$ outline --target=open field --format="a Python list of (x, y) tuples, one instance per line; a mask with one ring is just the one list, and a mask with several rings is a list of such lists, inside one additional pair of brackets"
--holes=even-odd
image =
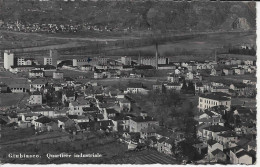
[(203, 78), (206, 80), (213, 82), (223, 81), (225, 80), (227, 84), (231, 84), (233, 82), (243, 82), (243, 80), (247, 80), (256, 81), (256, 75), (254, 74), (248, 74), (244, 75), (234, 75), (220, 76), (216, 77), (214, 76), (210, 76)]
[(30, 96), (26, 93), (4, 93), (0, 94), (0, 107), (12, 106), (16, 106), (22, 104), (24, 104), (28, 101), (26, 101), (29, 97)]
[(167, 156), (164, 154), (162, 154), (154, 150), (150, 149), (151, 150), (146, 150), (138, 152), (132, 152), (130, 151), (125, 154), (123, 158), (117, 158), (110, 160), (109, 164), (158, 164), (156, 163), (163, 164), (176, 164), (177, 162), (174, 158)]
[(15, 130), (11, 127), (2, 127), (1, 134), (1, 143), (13, 141), (18, 140), (24, 139), (30, 137), (35, 134), (35, 130), (32, 128), (19, 129)]
[(10, 84), (27, 84), (27, 79), (21, 76), (23, 74), (14, 74), (8, 71), (4, 71), (0, 72), (0, 82), (6, 83), (7, 85)]
[(256, 110), (256, 99), (254, 98), (232, 98), (231, 100), (231, 104), (234, 105), (243, 105), (244, 103), (244, 106), (253, 109), (251, 110)]

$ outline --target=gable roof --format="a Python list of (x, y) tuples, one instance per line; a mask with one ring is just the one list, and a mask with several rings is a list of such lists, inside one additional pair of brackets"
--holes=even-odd
[(209, 131), (216, 132), (228, 131), (229, 129), (229, 128), (218, 125), (213, 125), (211, 126), (205, 127), (204, 129)]
[(156, 121), (153, 117), (147, 116), (145, 117), (139, 116), (132, 118), (133, 121), (138, 122), (145, 122), (152, 121)]
[(241, 151), (237, 153), (236, 154), (237, 158), (239, 158), (245, 155), (247, 155), (251, 157), (251, 154), (244, 150)]
[(35, 121), (35, 122), (39, 122), (43, 124), (49, 123), (53, 120), (47, 117), (44, 116), (36, 120)]
[(167, 140), (165, 137), (163, 137), (159, 139), (158, 142), (158, 143), (162, 143)]
[(111, 108), (112, 109), (106, 109), (107, 114), (113, 114), (118, 113), (115, 109)]
[(69, 90), (65, 92), (65, 96), (68, 97), (74, 97), (75, 96), (75, 92), (71, 90)]
[(215, 155), (220, 154), (224, 154), (224, 152), (219, 149), (217, 149), (211, 152), (211, 154), (215, 156)]
[(207, 143), (208, 145), (212, 146), (218, 142), (214, 140), (208, 140)]
[(62, 122), (65, 122), (70, 119), (68, 117), (71, 115), (67, 115), (69, 116), (67, 117), (64, 116), (56, 118), (58, 120)]
[(222, 101), (226, 101), (230, 100), (230, 99), (224, 96), (223, 96), (216, 94), (203, 94), (201, 95), (200, 96), (200, 97), (214, 100)]

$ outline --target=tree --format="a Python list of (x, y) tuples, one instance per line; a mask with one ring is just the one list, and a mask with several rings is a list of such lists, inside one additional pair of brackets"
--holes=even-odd
[(196, 92), (195, 91), (195, 87), (193, 83), (193, 82), (190, 81), (188, 84), (187, 90), (192, 93)]
[(187, 80), (183, 79), (183, 84), (181, 89), (182, 91), (186, 91), (187, 90), (187, 86), (186, 81)]
[(170, 109), (170, 112), (169, 117), (170, 115), (173, 121), (173, 118), (177, 116), (177, 112), (175, 107), (174, 107)]

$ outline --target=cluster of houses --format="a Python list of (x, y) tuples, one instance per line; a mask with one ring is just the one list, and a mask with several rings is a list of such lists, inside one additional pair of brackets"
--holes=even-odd
[[(256, 112), (250, 109), (243, 106), (231, 106), (231, 97), (226, 94), (212, 93), (205, 95), (200, 95), (198, 107), (202, 113), (195, 118), (198, 122), (197, 129), (197, 137), (200, 142), (193, 145), (197, 150), (200, 154), (207, 155), (203, 162), (218, 162), (236, 164), (254, 164), (256, 159)], [(227, 119), (226, 115), (230, 115), (228, 116), (235, 120), (229, 123), (228, 122), (229, 126), (227, 126)]]
[(217, 67), (212, 69), (210, 75), (214, 76), (229, 75), (242, 75), (256, 73), (256, 61), (250, 60), (244, 60), (244, 61), (237, 59), (222, 59), (218, 61), (219, 64), (224, 65), (226, 66), (222, 67)]
[[(74, 78), (64, 76), (62, 70), (57, 69), (57, 53), (50, 51), (50, 56), (44, 58), (44, 64), (40, 65), (36, 60), (29, 58), (14, 58), (14, 54), (8, 51), (4, 52), (4, 68), (14, 73), (28, 72), (28, 82), (21, 84), (11, 84), (0, 83), (0, 94), (9, 92), (16, 93), (29, 92), (29, 97), (25, 106), (14, 109), (10, 108), (0, 113), (0, 121), (2, 125), (9, 124), (15, 124), (20, 128), (28, 128), (33, 127), (37, 132), (54, 131), (65, 131), (74, 134), (101, 131), (109, 133), (115, 132), (120, 134), (120, 141), (128, 144), (129, 149), (134, 149), (141, 144), (146, 144), (160, 152), (170, 155), (177, 154), (172, 150), (177, 144), (185, 139), (185, 132), (170, 130), (159, 125), (159, 121), (148, 115), (146, 111), (138, 112), (132, 112), (133, 101), (128, 94), (136, 94), (147, 95), (151, 90), (140, 82), (129, 82), (124, 90), (99, 85), (95, 82), (89, 82), (83, 83)], [(193, 93), (198, 95), (198, 108), (200, 115), (196, 116), (197, 126), (197, 137), (200, 142), (192, 144), (199, 154), (207, 155), (205, 162), (221, 162), (237, 164), (255, 164), (256, 140), (256, 112), (244, 106), (231, 106), (231, 99), (235, 96), (254, 97), (256, 90), (254, 80), (244, 80), (240, 82), (222, 83), (222, 81), (214, 82), (204, 80), (203, 71), (208, 71), (212, 76), (229, 75), (242, 75), (255, 72), (255, 62), (250, 60), (244, 61), (233, 59), (229, 61), (209, 61), (199, 62), (195, 61), (185, 62), (172, 62), (167, 58), (158, 56), (158, 50), (156, 50), (156, 57), (139, 58), (135, 60), (125, 56), (118, 60), (112, 60), (105, 57), (95, 57), (84, 59), (73, 59), (71, 66), (65, 64), (61, 67), (70, 70), (93, 71), (93, 79), (116, 78), (122, 77), (121, 73), (128, 71), (130, 78), (139, 78), (144, 76), (134, 73), (139, 70), (172, 70), (163, 82), (158, 81), (152, 86), (152, 90), (162, 92), (172, 90), (180, 92), (183, 88), (188, 89), (194, 89)], [(217, 70), (221, 67), (220, 74)], [(230, 65), (234, 67), (226, 69)], [(52, 75), (47, 77), (47, 73)]]
[[(97, 131), (112, 132), (117, 132), (121, 134), (120, 140), (125, 143), (128, 143), (130, 150), (132, 146), (137, 147), (137, 144), (149, 142), (149, 146), (155, 148), (160, 152), (168, 154), (172, 154), (171, 146), (175, 143), (184, 140), (184, 136), (182, 132), (176, 133), (163, 127), (159, 126), (159, 121), (149, 115), (144, 111), (137, 113), (130, 112), (132, 109), (132, 104), (127, 94), (130, 93), (143, 93), (144, 90), (136, 90), (143, 86), (137, 84), (129, 83), (127, 89), (123, 92), (112, 87), (105, 87), (95, 83), (79, 84), (72, 80), (64, 80), (64, 82), (59, 85), (56, 83), (52, 83), (42, 79), (35, 79), (30, 84), (30, 95), (26, 108), (12, 109), (12, 112), (1, 112), (1, 124), (5, 124), (16, 123), (19, 128), (26, 128), (33, 127), (37, 132), (54, 131), (66, 131), (75, 134)], [(50, 91), (55, 98), (52, 102), (60, 101), (56, 104), (46, 103), (47, 95)], [(59, 91), (62, 96), (55, 96)]]

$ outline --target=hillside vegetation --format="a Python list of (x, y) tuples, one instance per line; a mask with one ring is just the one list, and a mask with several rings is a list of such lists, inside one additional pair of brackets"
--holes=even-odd
[[(130, 28), (133, 30), (147, 30), (148, 28), (154, 30), (175, 30), (179, 31), (194, 30), (217, 30), (215, 29), (230, 30), (233, 28), (237, 29), (249, 26), (250, 29), (255, 29), (256, 25), (256, 11), (255, 2), (246, 3), (240, 2), (193, 2), (145, 1), (96, 1), (98, 2), (89, 1), (81, 2), (83, 1), (67, 2), (53, 0), (46, 2), (24, 0), (20, 1), (14, 0), (0, 0), (0, 20), (6, 21), (14, 21), (18, 20), (24, 23), (45, 23), (66, 24), (70, 23), (75, 24), (104, 26), (108, 26), (112, 28), (121, 29)], [(242, 23), (237, 21), (239, 19), (244, 19), (247, 21)], [(236, 24), (247, 24), (246, 26), (240, 25), (233, 25)]]

